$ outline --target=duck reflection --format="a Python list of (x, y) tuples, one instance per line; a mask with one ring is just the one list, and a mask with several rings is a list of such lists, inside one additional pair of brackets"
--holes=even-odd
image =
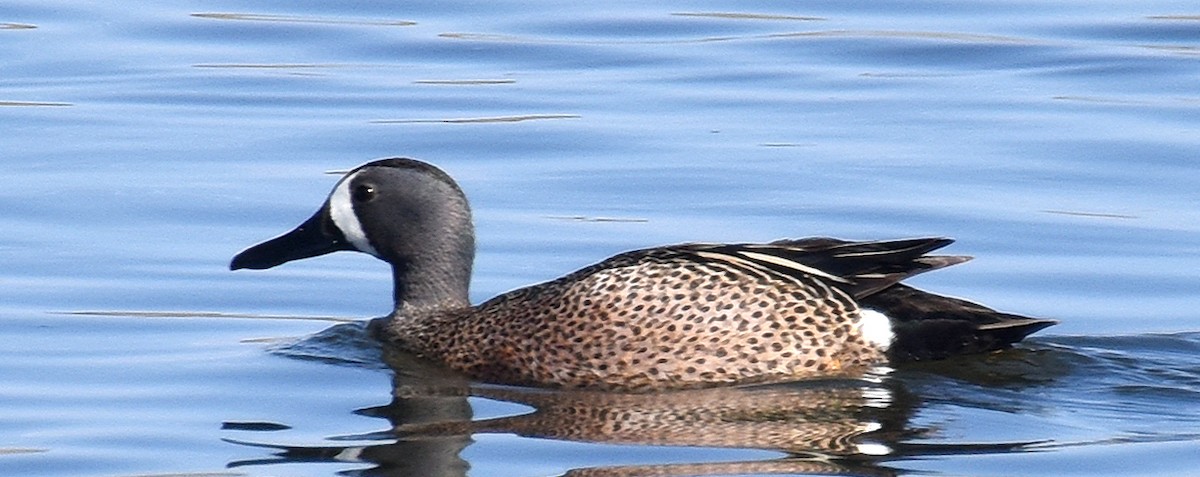
[[(378, 445), (304, 447), (240, 443), (278, 450), (273, 458), (232, 462), (230, 466), (304, 462), (350, 462), (367, 464), (369, 468), (341, 473), (345, 475), (414, 476), (466, 476), (470, 465), (460, 456), (474, 436), (491, 433), (580, 442), (633, 445), (752, 449), (781, 452), (781, 458), (759, 460), (633, 465), (572, 469), (565, 476), (796, 474), (887, 476), (900, 473), (882, 463), (900, 455), (1003, 451), (1021, 444), (943, 449), (903, 443), (922, 432), (906, 427), (919, 401), (899, 381), (885, 376), (854, 380), (831, 380), (637, 394), (578, 391), (559, 391), (471, 384), (457, 375), (403, 353), (388, 349), (384, 358), (395, 372), (392, 401), (386, 405), (360, 410), (361, 414), (388, 419), (391, 429), (371, 434), (333, 438), (348, 442), (389, 441)], [(532, 412), (474, 421), (468, 397), (486, 398), (529, 406)]]

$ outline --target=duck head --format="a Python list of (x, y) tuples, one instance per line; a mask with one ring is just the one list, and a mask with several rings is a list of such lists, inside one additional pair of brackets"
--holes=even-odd
[(242, 251), (231, 262), (230, 269), (267, 269), (292, 261), (344, 250), (365, 252), (392, 265), (395, 282), (395, 301), (397, 313), (408, 307), (430, 308), (469, 306), (467, 295), (474, 253), (474, 233), (469, 205), (463, 192), (450, 176), (432, 165), (411, 159), (394, 158), (374, 161), (351, 170), (335, 186), (326, 201), (314, 215), (291, 231)]

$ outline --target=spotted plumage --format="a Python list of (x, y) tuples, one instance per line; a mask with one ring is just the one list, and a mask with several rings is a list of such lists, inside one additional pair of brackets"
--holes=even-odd
[(483, 381), (519, 385), (605, 389), (657, 389), (851, 375), (894, 361), (938, 358), (1005, 347), (1054, 322), (1007, 315), (973, 303), (934, 295), (898, 283), (914, 274), (964, 262), (966, 257), (925, 255), (952, 242), (942, 237), (858, 243), (828, 238), (784, 240), (766, 244), (686, 244), (627, 252), (552, 281), (512, 291), (473, 307), (466, 299), (474, 251), (474, 236), (466, 197), (449, 176), (425, 162), (391, 158), (359, 166), (340, 181), (320, 211), (295, 230), (235, 256), (230, 268), (269, 268), (285, 262), (339, 250), (359, 250), (376, 256), (393, 266), (396, 310), (376, 328), (384, 340)]

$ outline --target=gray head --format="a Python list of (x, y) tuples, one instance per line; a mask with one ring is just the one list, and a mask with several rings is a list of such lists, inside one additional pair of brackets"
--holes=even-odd
[(469, 205), (462, 191), (449, 175), (432, 165), (411, 159), (395, 158), (374, 161), (355, 168), (339, 181), (322, 207), (309, 219), (292, 231), (241, 252), (231, 262), (231, 269), (266, 269), (291, 261), (343, 250), (355, 250), (370, 254), (391, 264), (394, 273), (396, 309), (398, 313), (407, 310), (469, 306), (467, 295), (474, 253), (474, 235)]

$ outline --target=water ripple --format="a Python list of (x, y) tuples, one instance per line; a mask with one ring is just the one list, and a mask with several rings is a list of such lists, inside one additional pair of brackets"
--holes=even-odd
[(748, 35), (716, 36), (662, 40), (640, 39), (577, 39), (523, 36), (504, 34), (457, 32), (442, 33), (437, 36), (444, 38), (474, 41), (522, 43), (535, 44), (623, 45), (656, 45), (725, 42), (798, 38), (842, 38), (917, 39), (972, 43), (1001, 44), (1033, 44), (1041, 42), (1023, 38), (999, 35), (991, 35), (953, 32), (888, 30), (816, 30), (814, 31), (790, 32)]
[(342, 18), (327, 18), (287, 15), (247, 13), (191, 13), (192, 17), (209, 19), (243, 21), (253, 21), (287, 23), (306, 23), (336, 25), (381, 26), (416, 26), (417, 22), (397, 20), (358, 20)]

